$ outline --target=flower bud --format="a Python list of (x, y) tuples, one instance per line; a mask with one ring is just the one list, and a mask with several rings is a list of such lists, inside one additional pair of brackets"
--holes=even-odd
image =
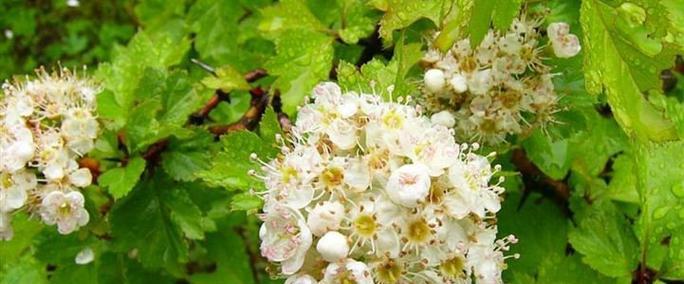
[(433, 92), (437, 92), (441, 91), (444, 87), (445, 83), (445, 76), (442, 70), (436, 69), (430, 69), (425, 73), (424, 77), (424, 81), (426, 86), (429, 91)]
[(331, 262), (335, 262), (339, 260), (343, 259), (347, 257), (349, 250), (349, 246), (346, 237), (338, 232), (334, 231), (330, 231), (325, 234), (318, 242), (316, 248), (324, 260)]
[(445, 126), (446, 127), (453, 127), (455, 124), (455, 119), (453, 115), (448, 111), (445, 110), (432, 115), (431, 120), (432, 123)]
[(461, 93), (465, 92), (468, 88), (466, 78), (460, 74), (454, 74), (450, 80), (449, 83), (451, 87), (455, 92), (460, 94)]

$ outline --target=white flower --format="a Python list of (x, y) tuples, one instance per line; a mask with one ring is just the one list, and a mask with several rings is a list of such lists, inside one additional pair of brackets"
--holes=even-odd
[(85, 168), (79, 168), (70, 173), (68, 177), (69, 177), (69, 181), (74, 185), (78, 187), (86, 187), (90, 185), (92, 181), (92, 175), (89, 169)]
[(348, 259), (340, 263), (331, 263), (326, 267), (322, 283), (329, 284), (347, 283), (366, 284), (374, 284), (372, 277), (366, 264), (352, 259)]
[(276, 206), (261, 216), (263, 223), (259, 232), (259, 236), (262, 241), (260, 248), (262, 256), (266, 257), (270, 261), (282, 263), (282, 273), (286, 275), (291, 275), (297, 272), (303, 264), (307, 251), (312, 243), (312, 237), (311, 232), (299, 212), (287, 207), (281, 206)]
[(309, 213), (307, 224), (314, 235), (321, 236), (331, 230), (336, 230), (339, 228), (340, 224), (345, 216), (344, 207), (342, 204), (336, 201), (326, 201), (318, 205)]
[(449, 84), (454, 91), (458, 94), (464, 93), (464, 92), (468, 90), (467, 79), (462, 75), (458, 74), (454, 74), (449, 81)]
[(567, 58), (572, 57), (576, 55), (580, 52), (581, 48), (578, 37), (574, 34), (570, 34), (570, 28), (568, 24), (563, 22), (557, 22), (549, 24), (547, 31), (555, 55), (560, 58)]
[(338, 232), (334, 231), (329, 231), (322, 236), (318, 242), (316, 248), (324, 260), (331, 262), (335, 262), (341, 259), (346, 258), (349, 252), (349, 247), (346, 236), (343, 235)]
[[(264, 181), (266, 192), (255, 193), (265, 201), (260, 232), (262, 255), (280, 267), (283, 276), (290, 276), (286, 283), (373, 283), (374, 279), (381, 283), (394, 283), (399, 279), (407, 283), (472, 283), (473, 264), (467, 265), (467, 253), (470, 246), (492, 244), (495, 240), (480, 231), (492, 229), (484, 220), (493, 221), (501, 188), (489, 184), (493, 172), (488, 159), (466, 150), (469, 146), (456, 144), (453, 130), (447, 127), (456, 124), (455, 115), (448, 113), (435, 114), (432, 119), (422, 115), (420, 109), (405, 102), (384, 102), (375, 94), (344, 93), (334, 83), (323, 83), (313, 90), (314, 101), (302, 107), (294, 128), (287, 139), (278, 138), (281, 151), (272, 161), (261, 161), (255, 154), (251, 157), (261, 165), (261, 171), (250, 171), (251, 175)], [(493, 205), (482, 205), (491, 194)], [(464, 190), (472, 190), (474, 194), (460, 194)], [(328, 265), (321, 277), (321, 267)]]
[(468, 164), (458, 163), (453, 166), (449, 169), (449, 180), (456, 189), (448, 193), (445, 202), (449, 211), (457, 217), (461, 218), (470, 213), (483, 217), (488, 212), (497, 213), (501, 207), (498, 195), (503, 191), (500, 187), (487, 185), (491, 175), (489, 164), (481, 161), (476, 160)]
[(410, 165), (405, 165), (393, 171), (389, 179), (385, 190), (389, 198), (394, 202), (403, 206), (412, 208), (417, 206), (419, 202), (425, 199), (429, 193), (430, 183), (429, 169), (425, 165), (419, 164), (408, 164)]
[(446, 127), (452, 127), (454, 126), (456, 121), (454, 117), (449, 111), (445, 110), (443, 111), (442, 111), (432, 115), (431, 118), (432, 123), (435, 124), (442, 125)]
[(80, 192), (74, 191), (66, 193), (66, 194), (61, 191), (52, 191), (43, 198), (40, 209), (40, 214), (44, 222), (49, 225), (57, 224), (58, 230), (61, 234), (68, 234), (87, 224), (89, 220), (89, 214), (84, 208), (84, 197)]
[(311, 276), (307, 274), (296, 274), (298, 275), (293, 275), (289, 277), (288, 278), (285, 282), (285, 284), (317, 284), (318, 282), (316, 279)]
[(89, 247), (87, 247), (83, 249), (76, 255), (75, 260), (74, 260), (76, 264), (83, 265), (87, 264), (93, 261), (94, 259), (94, 254), (93, 250)]
[(444, 88), (445, 84), (445, 76), (443, 71), (438, 69), (430, 69), (425, 73), (424, 77), (424, 81), (425, 85), (429, 91), (434, 92), (439, 92)]
[(14, 173), (0, 172), (0, 213), (9, 212), (21, 208), (25, 203), (27, 199), (27, 192), (37, 186), (37, 180), (36, 175), (25, 170), (20, 170)]

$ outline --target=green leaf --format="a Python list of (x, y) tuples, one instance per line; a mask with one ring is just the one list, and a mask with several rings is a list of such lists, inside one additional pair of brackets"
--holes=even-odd
[(139, 180), (141, 175), (145, 168), (146, 161), (140, 157), (132, 158), (125, 167), (114, 168), (106, 171), (98, 178), (98, 184), (103, 187), (106, 187), (111, 195), (117, 199), (127, 195), (129, 193)]
[(518, 16), (522, 2), (522, 0), (504, 0), (502, 1), (496, 1), (496, 6), (492, 14), (492, 21), (495, 28), (499, 30), (505, 31), (509, 29), (514, 19)]
[(24, 256), (19, 259), (15, 259), (13, 265), (9, 266), (5, 271), (0, 270), (0, 284), (30, 283), (40, 284), (47, 283), (46, 279), (47, 279), (46, 271), (45, 267), (30, 256)]
[[(673, 124), (643, 98), (642, 91), (660, 89), (659, 72), (671, 66), (676, 51), (667, 44), (662, 42), (662, 38), (665, 34), (661, 21), (666, 20), (667, 16), (658, 1), (638, 1), (634, 3), (624, 3), (617, 8), (598, 0), (582, 1), (581, 12), (581, 21), (584, 32), (585, 64), (587, 90), (596, 95), (605, 91), (617, 121), (630, 136), (659, 141), (673, 139), (676, 135)], [(642, 12), (647, 20), (629, 15), (634, 13)], [(649, 27), (654, 32), (648, 33)]]
[(114, 49), (112, 63), (100, 64), (96, 75), (103, 83), (104, 88), (113, 93), (114, 99), (118, 107), (119, 112), (106, 112), (101, 114), (103, 118), (112, 119), (117, 127), (122, 127), (135, 98), (134, 92), (143, 76), (145, 68), (154, 68), (161, 69), (178, 64), (184, 56), (190, 46), (190, 41), (185, 38), (176, 40), (164, 33), (158, 33), (153, 36), (141, 30), (132, 38), (127, 47), (123, 48), (119, 47)]
[[(502, 210), (498, 214), (498, 236), (502, 237), (513, 233), (520, 241), (516, 244), (511, 246), (511, 252), (506, 254), (521, 253), (521, 259), (507, 261), (509, 268), (506, 272), (514, 271), (528, 273), (532, 275), (536, 274), (539, 266), (548, 255), (561, 254), (565, 252), (567, 241), (567, 222), (561, 210), (549, 200), (541, 199), (539, 194), (533, 194), (529, 196), (523, 206), (519, 207), (521, 194), (509, 194), (503, 204)], [(528, 225), (535, 224), (535, 226)]]
[(671, 163), (684, 159), (684, 141), (678, 141), (662, 144), (651, 143), (643, 145), (637, 145), (635, 156), (635, 167), (638, 178), (638, 186), (641, 203), (641, 214), (636, 225), (636, 232), (642, 244), (642, 249), (646, 254), (646, 262), (648, 266), (656, 269), (666, 278), (684, 279), (684, 255), (683, 251), (684, 233), (684, 185), (684, 168), (681, 163)]
[(281, 135), (283, 134), (278, 117), (272, 107), (267, 107), (262, 117), (259, 126), (259, 131), (260, 135), (266, 144), (276, 145), (277, 141), (275, 140), (276, 135)]
[(623, 154), (616, 158), (613, 164), (613, 175), (608, 188), (608, 196), (614, 200), (639, 204), (640, 202), (639, 194), (637, 188), (637, 176), (635, 172), (634, 158), (628, 154)]
[(210, 163), (213, 144), (214, 136), (206, 131), (197, 130), (192, 136), (186, 139), (171, 139), (168, 148), (162, 154), (162, 167), (172, 179), (182, 181), (193, 181), (197, 178), (195, 173), (207, 169)]
[(565, 256), (561, 254), (555, 254), (544, 258), (539, 268), (539, 272), (536, 283), (542, 284), (545, 283), (583, 284), (590, 283), (615, 283), (619, 281), (604, 276), (591, 269), (590, 267), (582, 263), (579, 255)]
[(345, 43), (352, 44), (357, 43), (359, 39), (364, 38), (371, 35), (375, 29), (375, 25), (379, 17), (379, 13), (375, 12), (361, 0), (339, 0), (338, 3), (341, 7), (339, 13), (340, 17), (341, 27), (338, 32), (340, 37)]
[(224, 66), (220, 67), (215, 70), (216, 75), (210, 75), (206, 77), (202, 80), (202, 83), (209, 88), (215, 90), (219, 89), (224, 92), (228, 93), (234, 90), (249, 90), (250, 86), (245, 79), (243, 75), (229, 65)]
[[(27, 214), (22, 213), (12, 214), (12, 225), (15, 236), (22, 236), (20, 237), (14, 237), (13, 239), (0, 243), (0, 259), (9, 259), (7, 260), (19, 259), (22, 253), (31, 247), (34, 236), (41, 232), (43, 225), (39, 222), (34, 221), (36, 220), (31, 220)], [(9, 263), (0, 263), (0, 272), (2, 271), (4, 266), (11, 264)]]
[(470, 43), (472, 47), (477, 47), (484, 38), (488, 32), (490, 28), (491, 18), (494, 12), (497, 2), (496, 0), (483, 0), (479, 1), (475, 1), (471, 13), (470, 19), (468, 27), (470, 37)]
[(569, 239), (573, 247), (578, 251), (583, 254), (583, 261), (603, 274), (613, 277), (631, 277), (632, 271), (636, 270), (639, 260), (639, 245), (635, 235), (631, 230), (630, 225), (623, 215), (609, 202), (592, 205), (589, 214), (580, 220), (578, 227), (572, 230), (569, 235)]
[(201, 222), (201, 219), (192, 219), (197, 217), (196, 210), (188, 202), (185, 194), (177, 192), (185, 190), (168, 181), (168, 177), (159, 174), (152, 179), (142, 182), (124, 199), (116, 203), (111, 212), (110, 218), (113, 242), (116, 248), (123, 252), (137, 249), (139, 259), (143, 266), (155, 268), (162, 267), (173, 273), (178, 273), (180, 269), (180, 263), (188, 262), (188, 248), (183, 236), (184, 232), (196, 237), (200, 235), (194, 222)]
[(301, 0), (283, 0), (274, 5), (261, 9), (262, 19), (258, 26), (260, 30), (267, 33), (278, 34), (283, 33), (283, 35), (291, 32), (284, 33), (282, 32), (294, 29), (301, 29), (309, 31), (326, 31), (325, 27), (315, 16), (306, 5), (305, 1)]
[(263, 207), (263, 200), (251, 193), (241, 193), (233, 196), (231, 202), (231, 210), (236, 211), (242, 210), (243, 211), (249, 211), (257, 209)]
[(250, 284), (255, 283), (251, 265), (252, 262), (247, 251), (248, 244), (239, 233), (245, 230), (237, 225), (245, 223), (244, 218), (235, 213), (229, 216), (228, 222), (224, 222), (220, 224), (221, 229), (219, 232), (208, 234), (205, 247), (208, 252), (208, 258), (216, 262), (216, 270), (212, 273), (199, 273), (191, 276), (191, 282), (199, 284), (208, 283), (218, 283), (225, 282), (226, 279), (230, 279), (230, 283), (243, 284)]
[(187, 18), (192, 31), (196, 33), (195, 43), (195, 47), (202, 57), (220, 62), (227, 57), (232, 58), (238, 51), (238, 37), (236, 36), (240, 31), (238, 27), (238, 20), (244, 12), (241, 8), (237, 0), (203, 0), (195, 2), (190, 9)]
[(81, 250), (94, 244), (93, 240), (89, 239), (84, 239), (77, 234), (63, 235), (59, 234), (53, 227), (47, 227), (35, 238), (36, 246), (35, 245), (36, 251), (34, 255), (38, 260), (55, 265), (68, 264), (74, 263), (75, 257)]
[(193, 134), (188, 130), (183, 128), (190, 115), (199, 109), (213, 93), (197, 84), (192, 85), (187, 73), (182, 71), (176, 71), (168, 74), (165, 72), (153, 69), (147, 69), (139, 86), (135, 93), (137, 98), (135, 107), (133, 107), (127, 120), (125, 129), (126, 133), (126, 142), (131, 152), (137, 152), (158, 141), (172, 135), (179, 137)]
[(216, 226), (212, 220), (203, 216), (203, 214), (199, 207), (191, 199), (187, 192), (183, 187), (164, 194), (162, 198), (164, 205), (170, 207), (170, 216), (174, 223), (178, 225), (187, 238), (197, 240), (205, 238), (205, 231), (215, 230)]
[(569, 152), (571, 143), (566, 139), (560, 139), (555, 141), (550, 137), (539, 130), (533, 133), (530, 137), (523, 142), (527, 155), (534, 164), (538, 166), (540, 170), (550, 177), (556, 180), (560, 180), (564, 178), (571, 166), (572, 158)]
[(277, 55), (266, 63), (266, 68), (270, 74), (278, 77), (273, 86), (281, 91), (281, 96), (283, 104), (283, 110), (289, 114), (293, 114), (305, 96), (309, 95), (314, 86), (320, 81), (327, 79), (332, 66), (333, 55), (332, 38), (320, 33), (304, 30), (292, 30), (276, 38), (276, 43)]
[[(417, 86), (411, 83), (407, 79), (410, 69), (422, 58), (422, 53), (420, 49), (420, 45), (415, 43), (404, 45), (400, 42), (395, 49), (395, 53), (391, 61), (386, 64), (378, 59), (374, 59), (362, 66), (358, 71), (353, 64), (341, 61), (337, 68), (339, 85), (344, 89), (350, 89), (372, 93), (374, 91), (386, 98), (404, 96), (414, 94), (417, 90)], [(392, 92), (391, 95), (387, 90), (391, 88)]]
[(389, 46), (393, 40), (393, 31), (405, 28), (422, 18), (426, 18), (430, 20), (434, 23), (439, 26), (445, 16), (445, 12), (451, 10), (451, 1), (437, 0), (413, 1), (415, 0), (388, 0), (384, 1), (376, 1), (375, 7), (385, 13), (380, 21), (380, 28), (379, 32), (385, 46)]
[(213, 159), (209, 169), (198, 173), (199, 177), (212, 186), (223, 187), (229, 190), (237, 190), (260, 189), (264, 187), (263, 182), (247, 174), (250, 170), (260, 170), (260, 165), (250, 159), (250, 154), (255, 153), (263, 160), (268, 160), (274, 157), (278, 150), (274, 145), (264, 140), (254, 133), (246, 131), (231, 132), (221, 138), (221, 143), (223, 148)]

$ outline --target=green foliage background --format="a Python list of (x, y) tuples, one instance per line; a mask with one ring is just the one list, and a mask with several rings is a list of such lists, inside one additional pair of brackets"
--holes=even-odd
[[(0, 79), (29, 72), (38, 65), (74, 67), (86, 64), (105, 89), (98, 96), (98, 114), (105, 127), (91, 158), (100, 161), (98, 182), (85, 191), (91, 224), (72, 235), (62, 236), (23, 213), (14, 214), (15, 239), (0, 243), (0, 283), (280, 283), (265, 274), (266, 263), (259, 257), (255, 213), (261, 202), (246, 191), (263, 187), (245, 173), (256, 166), (247, 157), (254, 151), (264, 158), (275, 156), (274, 134), (281, 132), (279, 117), (295, 115), (296, 108), (318, 81), (334, 79), (347, 88), (368, 88), (371, 80), (380, 94), (394, 85), (394, 96), (418, 95), (423, 72), (418, 63), (433, 30), (441, 32), (434, 45), (445, 50), (458, 38), (469, 37), (477, 43), (490, 27), (506, 28), (523, 6), (530, 11), (547, 13), (546, 22), (564, 21), (571, 24), (573, 33), (580, 35), (583, 51), (571, 60), (550, 60), (564, 110), (558, 114), (559, 123), (522, 137), (511, 137), (511, 143), (496, 149), (507, 177), (504, 209), (498, 214), (500, 234), (515, 233), (521, 241), (511, 249), (523, 256), (510, 262), (503, 279), (508, 283), (671, 283), (684, 280), (684, 81), (682, 62), (674, 70), (676, 55), (684, 53), (684, 0), (624, 0), (503, 0), (284, 0), (276, 3), (266, 0), (210, 0), (82, 1), (78, 7), (68, 7), (65, 1), (29, 1), (1, 0), (0, 5)], [(253, 102), (249, 91), (257, 87), (274, 97), (275, 108), (267, 107), (259, 125), (251, 131), (231, 131), (218, 137), (213, 129), (238, 122)], [(218, 93), (231, 95), (198, 121), (196, 113)], [(86, 265), (75, 265), (74, 256), (87, 245), (95, 250), (95, 261)], [(249, 83), (242, 76), (260, 67), (269, 75)], [(195, 58), (217, 68), (212, 75), (190, 61)]]

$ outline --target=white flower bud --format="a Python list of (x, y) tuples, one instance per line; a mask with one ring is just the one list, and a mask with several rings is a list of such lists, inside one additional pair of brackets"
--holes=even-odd
[(403, 206), (412, 208), (417, 206), (419, 202), (424, 200), (428, 196), (431, 183), (428, 166), (420, 164), (406, 164), (393, 171), (387, 183), (386, 190), (389, 198), (394, 202)]
[(579, 53), (581, 49), (580, 45), (579, 40), (576, 35), (570, 33), (570, 28), (568, 24), (563, 22), (558, 22), (549, 24), (547, 31), (555, 55), (560, 58), (567, 58), (572, 57)]
[(455, 118), (449, 111), (445, 110), (440, 112), (439, 112), (431, 116), (431, 122), (435, 124), (442, 125), (449, 128), (453, 127), (455, 124)]
[(467, 81), (465, 77), (463, 75), (459, 74), (454, 74), (449, 81), (449, 83), (452, 89), (457, 93), (462, 93), (468, 90)]
[(438, 92), (444, 89), (445, 81), (445, 76), (442, 70), (436, 69), (429, 69), (424, 76), (424, 82), (427, 89), (432, 92)]
[(335, 262), (342, 259), (346, 258), (349, 252), (349, 247), (346, 236), (343, 235), (338, 232), (334, 231), (330, 231), (325, 234), (318, 242), (316, 248), (324, 260), (331, 262)]
[(322, 204), (316, 206), (309, 214), (307, 224), (314, 235), (321, 236), (331, 230), (337, 230), (345, 214), (343, 205), (337, 201), (329, 202), (326, 201)]

